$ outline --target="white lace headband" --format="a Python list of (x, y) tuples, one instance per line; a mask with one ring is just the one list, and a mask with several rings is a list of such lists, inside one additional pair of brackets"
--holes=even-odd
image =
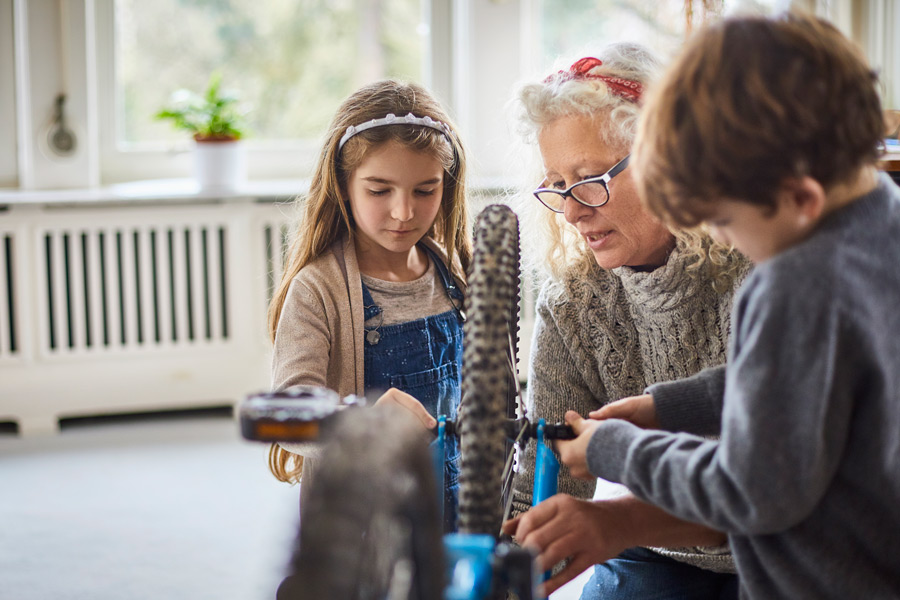
[(422, 117), (417, 117), (410, 112), (404, 117), (398, 117), (392, 113), (388, 113), (385, 117), (376, 119), (354, 126), (348, 127), (345, 133), (340, 140), (338, 146), (339, 153), (343, 146), (350, 138), (361, 132), (372, 128), (391, 125), (416, 125), (428, 127), (441, 132), (451, 140), (450, 128), (445, 123), (435, 120), (428, 116)]

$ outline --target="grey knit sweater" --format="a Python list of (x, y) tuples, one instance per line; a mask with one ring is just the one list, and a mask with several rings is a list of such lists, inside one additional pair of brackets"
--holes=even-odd
[[(533, 421), (543, 417), (548, 423), (560, 422), (568, 409), (584, 415), (615, 399), (641, 394), (650, 383), (688, 376), (725, 361), (732, 293), (750, 267), (746, 260), (736, 254), (732, 258), (740, 267), (733, 287), (727, 293), (716, 293), (707, 267), (691, 273), (686, 268), (691, 261), (680, 248), (675, 248), (665, 265), (651, 272), (641, 272), (625, 267), (605, 271), (595, 264), (589, 277), (571, 276), (562, 281), (550, 280), (542, 287), (538, 300), (528, 384), (528, 417)], [(653, 549), (686, 563), (721, 572), (734, 572), (733, 562), (726, 546), (717, 548)], [(528, 446), (514, 481), (513, 516), (531, 507), (535, 448), (533, 441)], [(572, 478), (563, 465), (558, 491), (585, 499), (593, 497), (595, 484)]]
[(641, 430), (619, 419), (602, 422), (590, 440), (587, 461), (592, 473), (626, 484), (637, 495), (678, 516), (728, 532), (740, 576), (742, 598), (765, 599), (900, 599), (900, 306), (900, 190), (883, 174), (878, 189), (825, 217), (811, 237), (757, 266), (735, 299), (733, 339), (727, 368), (710, 369), (684, 381), (659, 384), (651, 388), (658, 415), (670, 428), (703, 434), (718, 429), (721, 439)]

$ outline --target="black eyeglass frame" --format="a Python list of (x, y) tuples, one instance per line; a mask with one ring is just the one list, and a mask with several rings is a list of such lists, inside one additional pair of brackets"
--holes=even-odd
[[(545, 202), (540, 196), (541, 193), (551, 193), (561, 196), (563, 201), (567, 196), (586, 207), (595, 208), (601, 207), (605, 205), (609, 202), (611, 196), (608, 185), (610, 180), (620, 173), (628, 166), (630, 158), (630, 153), (629, 153), (604, 174), (597, 176), (584, 179), (573, 184), (564, 190), (560, 190), (551, 188), (539, 188), (533, 191), (533, 194), (538, 201), (551, 211), (562, 214), (564, 210), (564, 202), (561, 205), (563, 208), (559, 209), (554, 208)], [(572, 190), (576, 187), (591, 183), (601, 183), (606, 191), (606, 199), (602, 202), (598, 204), (591, 204), (583, 201), (573, 195)]]

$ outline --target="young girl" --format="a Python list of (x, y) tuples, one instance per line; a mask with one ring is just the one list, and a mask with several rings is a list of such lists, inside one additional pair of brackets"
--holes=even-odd
[[(317, 164), (308, 196), (301, 200), (302, 216), (283, 277), (269, 308), (269, 329), (274, 342), (273, 386), (277, 391), (299, 384), (326, 386), (342, 396), (397, 388), (421, 401), (408, 409), (454, 418), (460, 399), (460, 368), (462, 356), (463, 281), (471, 256), (465, 193), (465, 156), (454, 127), (436, 100), (421, 86), (388, 80), (365, 86), (350, 96), (336, 112)], [(314, 455), (298, 446), (287, 445), (291, 452), (276, 444), (270, 449), (269, 467), (280, 481), (304, 481), (303, 490), (314, 484)], [(458, 445), (452, 438), (447, 440), (445, 467), (445, 530), (454, 526), (458, 475)], [(414, 403), (411, 397), (395, 394), (394, 401)], [(435, 423), (427, 414), (422, 421)]]

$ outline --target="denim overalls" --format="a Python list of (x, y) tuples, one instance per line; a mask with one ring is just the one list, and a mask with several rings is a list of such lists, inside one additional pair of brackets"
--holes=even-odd
[[(461, 369), (463, 337), (462, 312), (463, 295), (440, 258), (431, 250), (423, 246), (428, 254), (455, 309), (416, 320), (378, 327), (377, 342), (373, 344), (367, 335), (364, 351), (364, 384), (366, 392), (384, 390), (395, 387), (411, 395), (421, 402), (432, 416), (455, 419), (461, 396)], [(459, 452), (458, 439), (451, 435), (445, 440), (444, 481), (444, 532), (455, 531), (458, 502)], [(364, 315), (366, 321), (381, 313), (382, 309), (375, 303), (366, 285), (362, 283)]]

